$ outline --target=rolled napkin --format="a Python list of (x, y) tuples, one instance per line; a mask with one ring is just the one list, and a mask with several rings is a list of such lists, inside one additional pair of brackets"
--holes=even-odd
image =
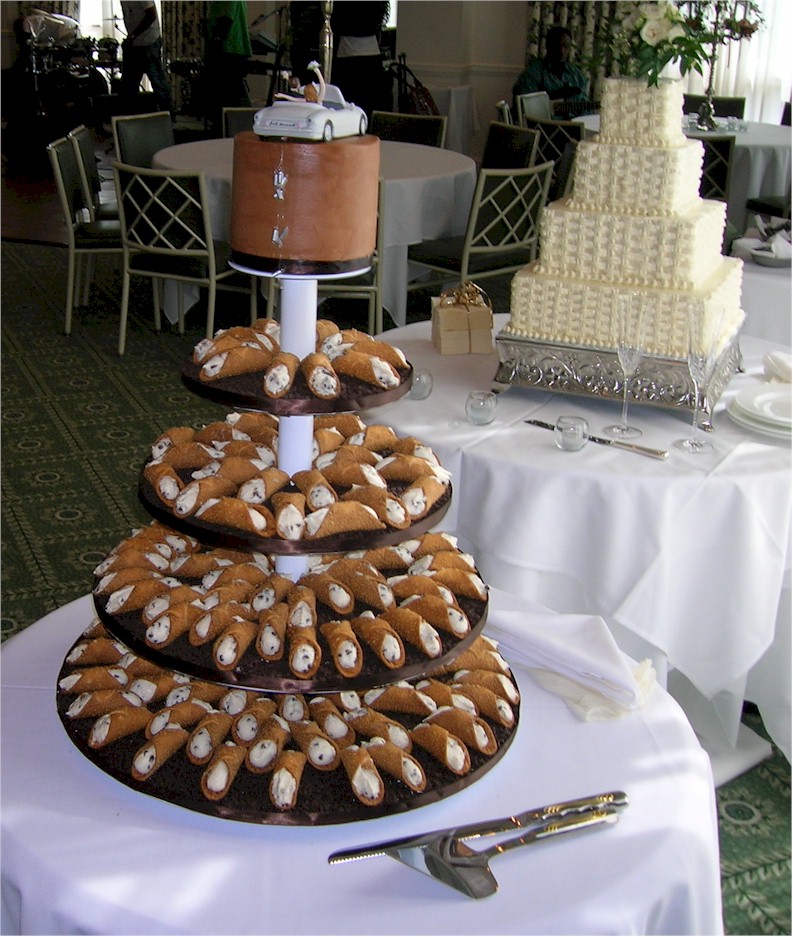
[(602, 618), (592, 615), (561, 614), (521, 600), (522, 608), (490, 609), (485, 634), (499, 642), (499, 648), (508, 662), (525, 665), (543, 688), (561, 697), (576, 714), (586, 721), (604, 721), (620, 717), (644, 707), (655, 682), (655, 672), (649, 659), (637, 664), (621, 652)]
[(793, 368), (793, 360), (789, 353), (776, 350), (765, 355), (763, 359), (763, 367), (766, 380), (774, 382), (787, 383), (791, 383)]

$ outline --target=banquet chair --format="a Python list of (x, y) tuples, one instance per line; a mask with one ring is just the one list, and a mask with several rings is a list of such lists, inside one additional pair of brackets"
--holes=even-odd
[(119, 207), (124, 255), (121, 320), (119, 336), (119, 355), (124, 355), (131, 276), (142, 276), (152, 279), (155, 327), (159, 332), (161, 320), (161, 287), (166, 279), (178, 283), (178, 324), (180, 333), (184, 332), (184, 284), (208, 288), (206, 337), (213, 336), (216, 293), (220, 287), (250, 294), (250, 322), (257, 318), (257, 277), (240, 274), (228, 265), (230, 245), (213, 240), (206, 184), (203, 172), (174, 172), (113, 163), (113, 169)]
[[(729, 97), (725, 96), (719, 97), (714, 96), (712, 100), (715, 117), (720, 118), (734, 117), (740, 119), (744, 118), (746, 97)], [(683, 114), (696, 114), (707, 99), (706, 95), (683, 94)]]
[(538, 118), (524, 117), (523, 126), (539, 131), (539, 137), (536, 160), (543, 162), (550, 161), (554, 163), (554, 171), (549, 194), (549, 201), (555, 201), (568, 194), (572, 188), (574, 159), (577, 146), (584, 134), (584, 124), (575, 121), (549, 120)]
[(735, 138), (733, 134), (718, 135), (711, 134), (702, 138), (704, 149), (703, 167), (699, 193), (702, 198), (726, 201), (728, 196), (733, 161)]
[(517, 120), (518, 125), (524, 125), (524, 118), (539, 118), (549, 120), (552, 118), (552, 113), (550, 99), (547, 92), (542, 91), (529, 93), (515, 95), (515, 101)]
[(368, 128), (368, 132), (385, 140), (421, 144), (443, 148), (445, 144), (448, 118), (444, 115), (419, 115), (373, 110)]
[(222, 110), (222, 132), (224, 138), (234, 137), (236, 134), (253, 129), (253, 121), (254, 115), (262, 108), (258, 107), (224, 107)]
[(496, 105), (497, 120), (502, 123), (513, 125), (514, 121), (512, 111), (509, 103), (505, 100), (500, 100)]
[(117, 116), (112, 116), (112, 129), (116, 158), (120, 162), (126, 165), (148, 168), (152, 168), (153, 158), (156, 152), (175, 143), (173, 123), (170, 113), (165, 111), (145, 114)]
[(535, 164), (540, 132), (512, 124), (494, 121), (490, 123), (481, 163), (482, 168), (493, 169), (522, 168)]
[(68, 265), (64, 331), (67, 336), (71, 334), (72, 317), (74, 305), (87, 305), (89, 292), (93, 274), (93, 263), (97, 254), (123, 254), (120, 220), (84, 220), (88, 207), (83, 194), (75, 150), (70, 140), (63, 136), (49, 144), (47, 150), (53, 171), (68, 238)]
[(94, 138), (91, 130), (84, 125), (79, 125), (67, 134), (75, 152), (83, 195), (88, 208), (90, 221), (118, 219), (118, 208), (114, 197), (102, 199), (102, 181), (97, 164)]
[(532, 167), (512, 169), (480, 169), (469, 215), (466, 233), (461, 236), (426, 241), (408, 248), (408, 260), (434, 271), (435, 278), (419, 280), (408, 287), (412, 290), (453, 280), (461, 284), (470, 279), (478, 280), (516, 271), (537, 257), (540, 219), (548, 197), (554, 163), (549, 161)]

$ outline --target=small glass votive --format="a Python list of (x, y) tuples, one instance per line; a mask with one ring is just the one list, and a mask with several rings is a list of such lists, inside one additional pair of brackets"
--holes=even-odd
[(737, 117), (733, 116), (727, 116), (727, 133), (734, 133), (738, 132), (739, 125)]
[(584, 447), (587, 441), (589, 427), (586, 419), (578, 416), (561, 416), (556, 420), (554, 434), (557, 447), (565, 451), (576, 451)]
[(433, 389), (433, 377), (431, 371), (426, 368), (416, 368), (413, 372), (411, 386), (408, 396), (412, 399), (426, 399), (431, 393)]
[(497, 395), (493, 392), (475, 391), (468, 394), (465, 408), (468, 420), (475, 425), (485, 425), (491, 423), (494, 419), (496, 414), (498, 403)]

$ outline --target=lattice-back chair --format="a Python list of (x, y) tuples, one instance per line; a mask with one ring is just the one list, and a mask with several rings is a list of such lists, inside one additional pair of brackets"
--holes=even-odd
[(703, 169), (700, 187), (700, 197), (705, 198), (726, 201), (728, 197), (733, 161), (735, 138), (733, 134), (718, 135), (712, 134), (702, 138), (704, 149)]
[(444, 115), (417, 115), (375, 110), (373, 110), (367, 132), (384, 140), (415, 143), (443, 148), (445, 144), (448, 118)]
[(533, 165), (536, 161), (537, 150), (539, 141), (539, 131), (501, 122), (494, 121), (490, 124), (481, 163), (482, 168), (492, 169), (523, 168)]
[(224, 107), (222, 110), (222, 133), (225, 138), (233, 137), (237, 134), (245, 131), (249, 131), (253, 129), (253, 121), (255, 114), (262, 108), (256, 107)]
[[(547, 201), (554, 164), (549, 161), (529, 168), (511, 169), (480, 169), (474, 194), (465, 235), (422, 242), (409, 248), (408, 260), (436, 271), (438, 283), (474, 281), (516, 271), (537, 257), (538, 250), (540, 217)], [(410, 289), (424, 288), (434, 282), (423, 280), (411, 285)]]
[(497, 121), (503, 123), (511, 125), (515, 123), (510, 105), (506, 100), (500, 100), (496, 105)]
[(71, 333), (72, 318), (74, 305), (88, 305), (89, 291), (93, 275), (93, 264), (97, 254), (122, 254), (121, 226), (118, 220), (85, 221), (85, 217), (88, 207), (83, 194), (75, 150), (70, 139), (62, 137), (48, 145), (47, 150), (52, 167), (68, 238), (68, 264), (64, 330), (66, 336)]
[(116, 158), (120, 162), (133, 167), (152, 168), (154, 154), (158, 151), (175, 144), (172, 118), (168, 111), (134, 115), (112, 116), (112, 128)]
[(550, 120), (526, 117), (522, 123), (528, 128), (538, 130), (540, 135), (536, 160), (544, 162), (550, 161), (554, 163), (554, 173), (549, 194), (549, 201), (554, 201), (569, 193), (572, 185), (575, 151), (584, 134), (584, 124), (574, 121)]
[[(734, 117), (744, 119), (746, 97), (723, 97), (712, 97), (714, 115), (719, 118)], [(706, 95), (683, 94), (683, 114), (697, 114), (700, 108), (707, 100)]]
[(214, 334), (216, 289), (223, 288), (250, 293), (250, 322), (257, 318), (257, 277), (240, 274), (228, 266), (229, 244), (213, 240), (205, 178), (203, 172), (176, 172), (150, 169), (114, 163), (113, 169), (119, 207), (124, 251), (124, 266), (119, 354), (124, 355), (130, 282), (131, 276), (143, 276), (152, 279), (155, 329), (160, 329), (162, 299), (159, 287), (168, 279), (178, 283), (178, 320), (180, 334), (184, 331), (183, 284), (190, 283), (208, 289), (206, 329), (207, 338)]
[(77, 160), (79, 175), (84, 198), (88, 207), (90, 221), (103, 220), (118, 220), (118, 208), (114, 197), (102, 198), (102, 181), (97, 164), (95, 143), (92, 131), (84, 125), (80, 125), (68, 133), (68, 138), (73, 146)]
[(515, 95), (515, 102), (517, 121), (518, 124), (525, 126), (525, 118), (529, 118), (552, 119), (552, 111), (550, 99), (546, 91), (527, 93)]

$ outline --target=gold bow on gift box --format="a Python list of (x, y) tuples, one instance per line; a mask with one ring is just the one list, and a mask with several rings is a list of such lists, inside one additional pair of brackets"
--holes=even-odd
[(492, 351), (492, 305), (488, 296), (482, 289), (472, 282), (467, 282), (458, 287), (443, 290), (439, 297), (432, 297), (433, 310), (432, 315), (432, 338), (436, 348), (442, 354), (488, 353)]

